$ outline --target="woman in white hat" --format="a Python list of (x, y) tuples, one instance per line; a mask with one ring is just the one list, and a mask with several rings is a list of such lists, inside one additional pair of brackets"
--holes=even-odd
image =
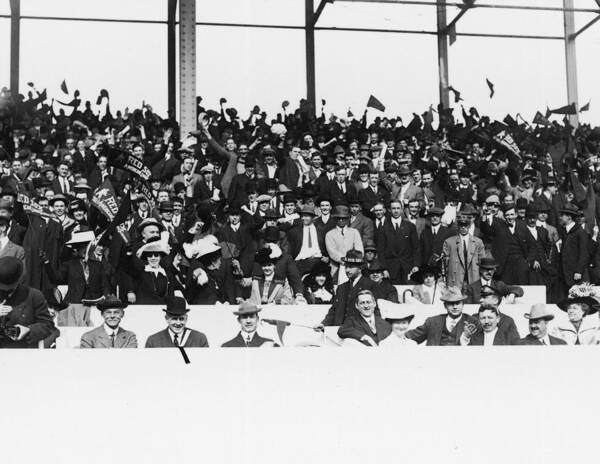
[(391, 326), (392, 330), (391, 334), (380, 342), (379, 347), (411, 346), (418, 346), (415, 341), (406, 337), (406, 334), (414, 317), (414, 311), (410, 310), (410, 305), (399, 304), (380, 299), (379, 298), (378, 303), (382, 316)]
[(177, 288), (177, 283), (172, 273), (161, 266), (161, 260), (167, 253), (166, 247), (162, 241), (156, 240), (145, 244), (137, 250), (136, 256), (145, 263), (143, 270), (138, 277), (138, 284), (135, 294), (135, 304), (142, 304), (151, 305), (166, 304), (167, 299), (173, 296), (174, 292)]

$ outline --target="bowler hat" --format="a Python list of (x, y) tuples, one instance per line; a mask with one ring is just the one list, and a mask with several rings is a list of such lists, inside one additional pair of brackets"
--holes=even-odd
[(166, 309), (162, 310), (169, 315), (178, 316), (184, 315), (189, 312), (189, 308), (187, 308), (186, 301), (185, 299), (180, 297), (175, 296), (170, 298), (166, 300)]
[(102, 312), (108, 309), (121, 309), (127, 307), (128, 305), (127, 303), (122, 301), (114, 295), (110, 294), (112, 295), (105, 296), (101, 301), (97, 303), (97, 309)]
[(496, 261), (493, 257), (491, 258), (485, 257), (480, 260), (479, 268), (482, 269), (495, 269), (498, 267), (498, 263)]
[(377, 248), (374, 241), (371, 239), (366, 239), (365, 241), (364, 248), (365, 252), (368, 251), (376, 251), (377, 249)]
[(238, 310), (233, 312), (233, 314), (239, 316), (249, 314), (255, 314), (261, 311), (261, 308), (251, 303), (247, 302), (242, 302), (239, 307)]
[(539, 304), (534, 304), (531, 308), (529, 313), (524, 314), (524, 317), (530, 320), (536, 320), (541, 319), (546, 320), (550, 320), (554, 319), (554, 314), (548, 309), (546, 305), (542, 303), (537, 303)]
[(464, 295), (458, 287), (449, 287), (440, 295), (440, 300), (444, 302), (457, 302), (466, 300), (468, 297)]
[(24, 275), (25, 271), (23, 263), (20, 259), (12, 256), (8, 256), (0, 258), (0, 290), (12, 290), (20, 283)]
[(347, 206), (339, 205), (337, 206), (336, 206), (332, 215), (335, 218), (349, 218), (350, 214), (349, 215), (349, 210)]

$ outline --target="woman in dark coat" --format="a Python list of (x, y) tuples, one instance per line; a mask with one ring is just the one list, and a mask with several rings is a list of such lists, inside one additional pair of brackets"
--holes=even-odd
[(166, 304), (167, 299), (173, 296), (177, 286), (176, 280), (170, 269), (166, 269), (161, 266), (161, 258), (167, 254), (167, 252), (162, 242), (157, 241), (147, 243), (138, 249), (136, 255), (145, 265), (138, 274), (138, 285), (135, 293), (136, 297), (135, 304), (157, 305)]

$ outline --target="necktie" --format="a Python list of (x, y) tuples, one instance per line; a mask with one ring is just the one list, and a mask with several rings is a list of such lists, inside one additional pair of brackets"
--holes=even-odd
[(382, 220), (378, 220), (377, 225), (378, 230), (382, 225)]
[(174, 334), (174, 338), (173, 342), (175, 346), (179, 346), (179, 343), (178, 334)]
[(437, 228), (434, 228), (433, 231), (433, 236), (435, 237), (437, 234)]
[(463, 249), (465, 268), (465, 273), (464, 278), (465, 276), (465, 281), (468, 285), (468, 268), (467, 270), (468, 264), (468, 255), (467, 242), (465, 239), (463, 242)]
[(448, 326), (449, 332), (452, 332), (456, 326), (457, 323), (456, 320), (452, 319), (449, 322)]
[(308, 236), (308, 247), (311, 248), (312, 248), (312, 239), (311, 234), (310, 227), (306, 227), (306, 229)]
[(265, 280), (263, 288), (263, 291), (261, 299), (264, 303), (268, 302), (269, 288), (270, 290), (271, 281), (269, 280)]
[(112, 332), (110, 336), (111, 340), (111, 347), (114, 348), (115, 346), (115, 332)]
[(343, 194), (347, 193), (346, 192), (345, 189), (345, 185), (343, 184), (339, 184), (339, 187)]
[(394, 222), (394, 230), (398, 230), (398, 223), (396, 222)]
[(251, 338), (249, 334), (246, 338), (246, 345), (247, 347), (250, 346)]

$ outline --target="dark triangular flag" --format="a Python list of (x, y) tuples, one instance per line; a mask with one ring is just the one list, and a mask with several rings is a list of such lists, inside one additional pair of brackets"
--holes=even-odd
[(490, 90), (490, 97), (491, 99), (494, 95), (495, 94), (494, 85), (488, 78), (486, 78), (486, 82)]
[(325, 106), (326, 104), (326, 100), (324, 99), (321, 100), (322, 106)]
[(373, 108), (382, 112), (386, 111), (385, 110), (385, 107), (377, 98), (372, 95), (370, 95), (370, 96), (367, 103), (367, 108)]
[(533, 124), (535, 124), (547, 126), (551, 124), (549, 120), (545, 117), (544, 117), (540, 111), (537, 111), (533, 119)]
[(350, 107), (347, 112), (347, 116), (348, 118), (352, 118), (354, 116), (353, 113), (352, 114)]
[(590, 109), (590, 105), (591, 101), (588, 102), (588, 103), (580, 108), (579, 112), (584, 112), (589, 110)]
[(410, 133), (414, 135), (421, 129), (422, 125), (422, 123), (420, 117), (415, 113), (413, 113), (413, 118), (406, 128), (406, 130)]
[(548, 108), (550, 107), (547, 107), (545, 115), (545, 118), (549, 118), (550, 117), (552, 113), (550, 109)]
[(68, 90), (67, 85), (65, 80), (63, 80), (60, 87), (63, 92), (63, 93), (67, 94), (69, 93)]
[(456, 90), (452, 86), (448, 86), (448, 90), (454, 94), (454, 99), (455, 103), (457, 103), (464, 100), (461, 97), (461, 92)]
[(570, 105), (567, 105), (550, 111), (551, 114), (572, 115), (578, 114), (577, 113), (577, 109), (575, 103), (571, 103)]
[(507, 126), (512, 127), (518, 126), (518, 124), (516, 120), (509, 114), (507, 114), (507, 115), (503, 120), (503, 121)]

